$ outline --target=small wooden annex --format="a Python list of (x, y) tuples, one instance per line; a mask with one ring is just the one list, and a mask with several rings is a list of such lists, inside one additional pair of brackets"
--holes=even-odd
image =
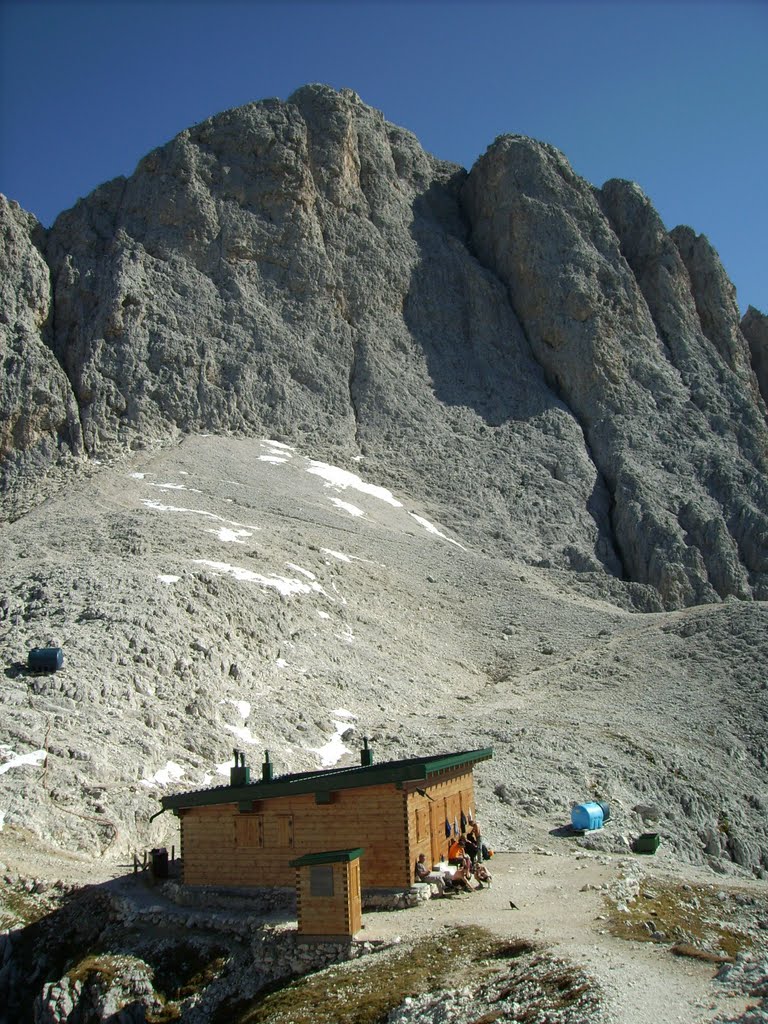
[(493, 756), (490, 748), (385, 762), (376, 765), (366, 739), (359, 766), (275, 776), (267, 753), (260, 781), (252, 782), (242, 754), (236, 752), (229, 785), (166, 796), (161, 801), (164, 810), (172, 810), (180, 819), (183, 882), (188, 885), (293, 887), (296, 859), (324, 851), (361, 848), (360, 865), (362, 889), (398, 889), (413, 884), (415, 862), (422, 851), (432, 864), (446, 855), (452, 835), (475, 816), (473, 773), (474, 765)]
[(306, 855), (291, 862), (298, 875), (296, 887), (297, 891), (298, 929), (299, 935), (314, 939), (325, 939), (352, 938), (362, 927), (362, 915), (360, 872), (360, 857), (363, 851), (358, 848), (353, 850), (329, 851)]

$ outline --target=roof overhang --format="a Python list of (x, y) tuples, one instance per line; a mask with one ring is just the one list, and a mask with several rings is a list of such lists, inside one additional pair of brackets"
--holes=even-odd
[(278, 776), (272, 780), (234, 786), (229, 785), (161, 797), (163, 809), (176, 811), (188, 808), (226, 803), (233, 803), (249, 807), (253, 802), (293, 795), (325, 793), (381, 785), (420, 781), (428, 785), (439, 780), (440, 775), (465, 767), (470, 771), (477, 762), (493, 758), (493, 748), (485, 748), (424, 758), (415, 758), (370, 765)]

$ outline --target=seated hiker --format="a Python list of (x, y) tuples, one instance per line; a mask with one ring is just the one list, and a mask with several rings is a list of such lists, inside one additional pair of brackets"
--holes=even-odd
[(475, 891), (470, 882), (470, 872), (467, 864), (464, 862), (457, 866), (455, 871), (451, 878), (451, 885), (454, 890), (471, 892)]
[(475, 865), (474, 872), (474, 877), (478, 883), (478, 887), (483, 888), (486, 884), (489, 888), (493, 877), (482, 862), (478, 861)]
[(466, 852), (466, 842), (464, 836), (461, 836), (453, 842), (449, 848), (448, 855), (448, 862), (452, 865), (459, 865), (466, 864), (467, 868), (471, 867), (471, 862)]
[(426, 862), (426, 857), (424, 853), (420, 853), (415, 866), (415, 882), (435, 884), (440, 894), (445, 893), (445, 881), (441, 874), (436, 872), (431, 872)]

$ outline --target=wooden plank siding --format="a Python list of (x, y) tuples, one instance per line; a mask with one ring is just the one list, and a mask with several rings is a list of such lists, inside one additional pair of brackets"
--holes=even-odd
[(451, 775), (443, 780), (418, 787), (427, 795), (420, 794), (415, 787), (408, 787), (407, 798), (407, 826), (410, 880), (414, 879), (415, 863), (420, 853), (424, 853), (430, 866), (447, 857), (448, 849), (453, 839), (445, 836), (445, 821), (449, 821), (453, 830), (454, 819), (461, 830), (461, 819), (462, 811), (468, 819), (470, 810), (474, 819), (476, 814), (473, 775), (470, 771)]
[(305, 866), (298, 869), (297, 892), (298, 930), (301, 934), (323, 936), (351, 936), (360, 930), (362, 922), (360, 888), (360, 859), (349, 862), (337, 862), (326, 866), (333, 874), (333, 895), (322, 897), (311, 895), (310, 878), (313, 867)]
[(189, 885), (294, 886), (296, 870), (288, 865), (290, 861), (306, 854), (331, 849), (363, 847), (365, 852), (361, 864), (361, 884), (363, 888), (399, 888), (410, 884), (413, 870), (408, 842), (408, 814), (405, 791), (390, 784), (334, 792), (329, 803), (316, 803), (313, 793), (259, 801), (252, 812), (240, 812), (237, 803), (185, 808), (181, 812), (181, 828), (184, 853), (184, 882)]

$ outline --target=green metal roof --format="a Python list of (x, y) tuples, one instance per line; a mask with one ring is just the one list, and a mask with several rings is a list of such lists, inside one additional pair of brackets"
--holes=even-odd
[(305, 855), (289, 862), (290, 866), (296, 867), (336, 862), (350, 862), (360, 857), (363, 853), (363, 848), (354, 848), (354, 849), (330, 851)]
[(428, 785), (430, 776), (464, 765), (468, 766), (493, 757), (492, 747), (468, 751), (385, 762), (365, 766), (357, 765), (343, 768), (282, 775), (268, 781), (261, 780), (245, 785), (226, 785), (161, 797), (163, 810), (171, 810), (222, 803), (244, 803), (298, 794), (329, 792), (392, 783), (423, 781)]

